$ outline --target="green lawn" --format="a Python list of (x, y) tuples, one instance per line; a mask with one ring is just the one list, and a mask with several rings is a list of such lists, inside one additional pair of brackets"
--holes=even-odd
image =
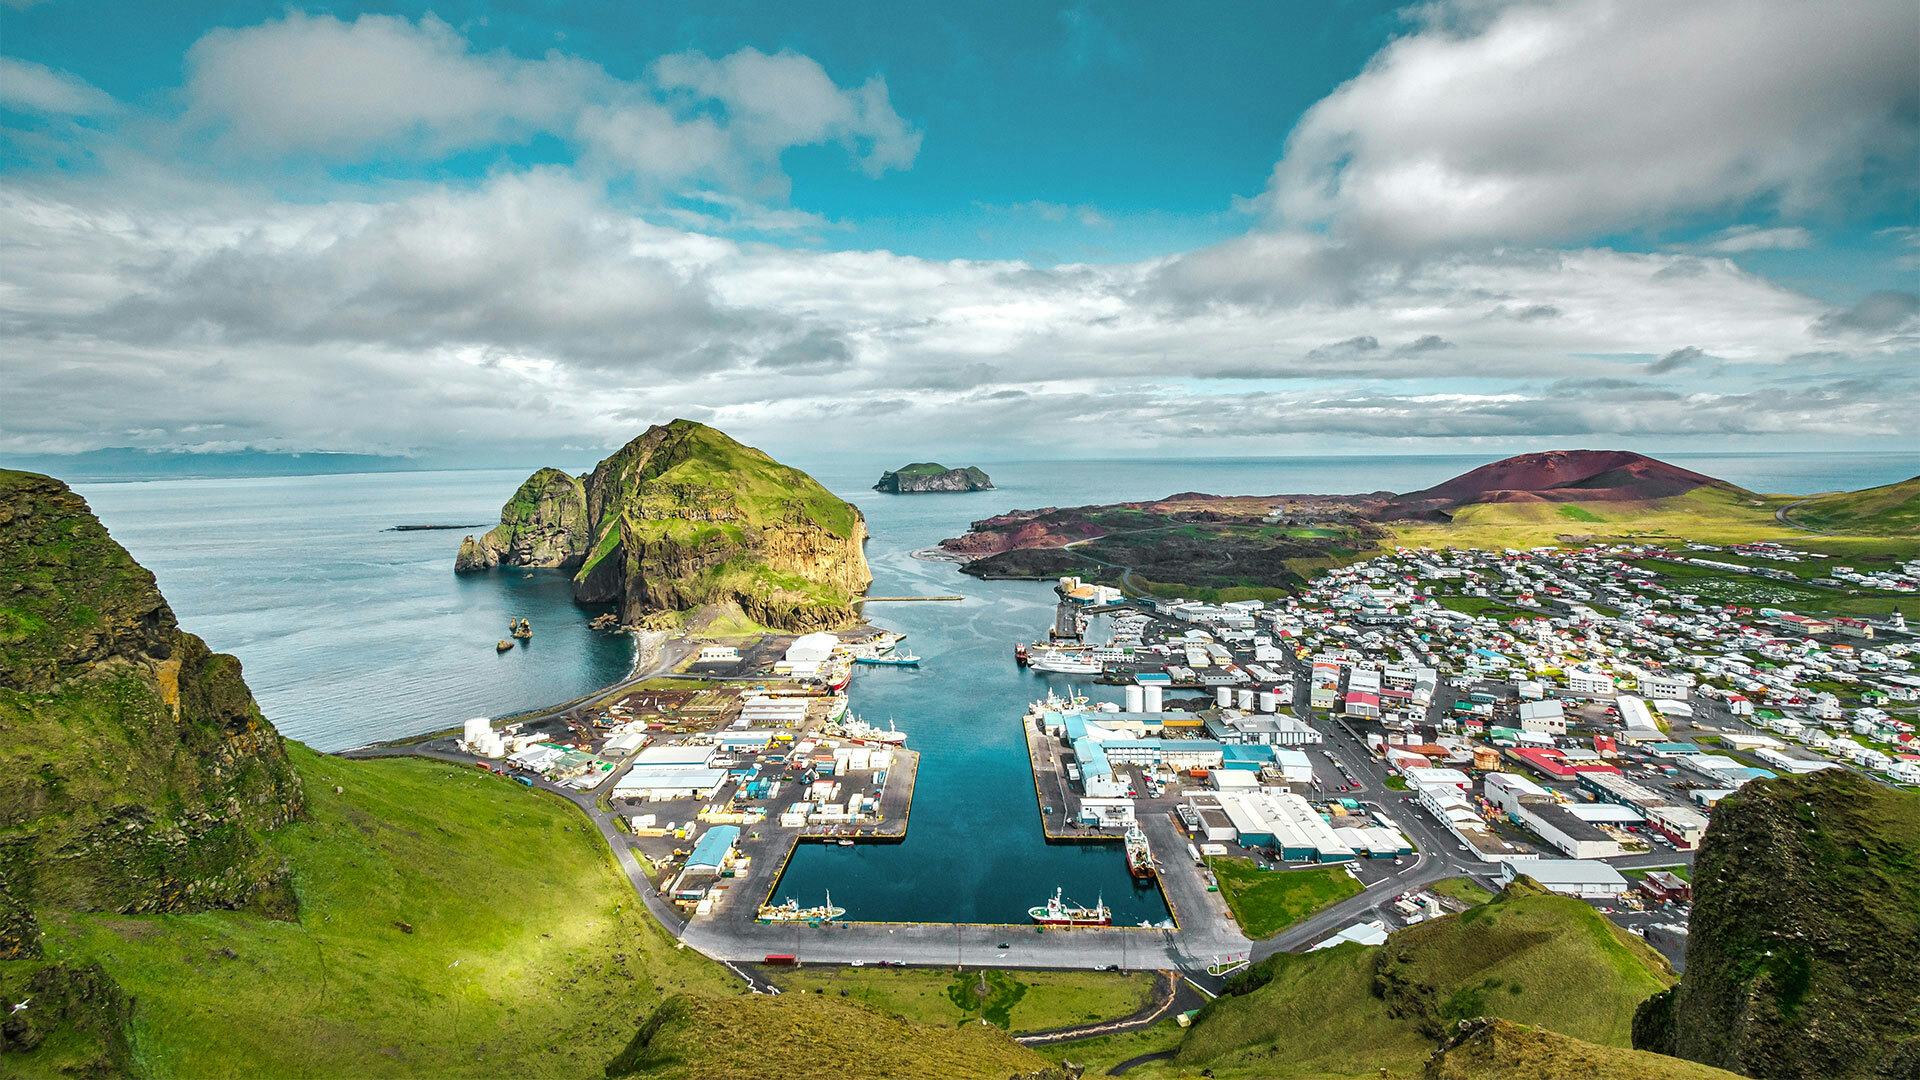
[(779, 986), (790, 993), (849, 998), (924, 1024), (952, 1025), (982, 1018), (1013, 1031), (1038, 1031), (1125, 1017), (1150, 1000), (1156, 976), (1148, 972), (1120, 973), (1045, 970), (1015, 971), (968, 969), (960, 972), (937, 968), (874, 968), (816, 967), (769, 974)]
[[(1123, 1033), (1035, 1046), (1037, 1052), (1057, 1062), (1069, 1062), (1084, 1069), (1083, 1077), (1098, 1077), (1106, 1074), (1112, 1066), (1144, 1054), (1178, 1049), (1186, 1031), (1173, 1019), (1165, 1019), (1145, 1029)], [(1170, 1075), (1163, 1066), (1147, 1063), (1130, 1070), (1126, 1075), (1132, 1077), (1156, 1077)], [(1193, 1075), (1181, 1069), (1179, 1075)]]
[(1362, 887), (1340, 865), (1291, 870), (1262, 870), (1249, 858), (1209, 858), (1207, 863), (1214, 873), (1222, 895), (1244, 933), (1250, 938), (1264, 939), (1323, 908), (1362, 891)]
[(1432, 598), (1443, 607), (1466, 614), (1504, 620), (1515, 618), (1531, 618), (1548, 617), (1551, 613), (1546, 610), (1517, 606), (1495, 598), (1471, 596), (1440, 595)]
[(154, 916), (74, 915), (50, 919), (47, 945), (50, 958), (100, 963), (135, 1001), (131, 1038), (135, 1061), (152, 1077), (596, 1076), (632, 1036), (636, 1023), (669, 992), (737, 995), (739, 984), (719, 966), (679, 950), (639, 903), (594, 829), (574, 807), (485, 773), (422, 760), (345, 761), (289, 745), (307, 792), (310, 819), (274, 833), (273, 845), (290, 859), (302, 909), (300, 921), (287, 923), (236, 912)]
[(1650, 872), (1656, 870), (1667, 871), (1685, 881), (1691, 881), (1692, 866), (1686, 864), (1676, 864), (1671, 866), (1649, 867), (1625, 870), (1624, 876), (1636, 880), (1644, 877)]
[(1433, 893), (1471, 905), (1483, 904), (1492, 899), (1494, 894), (1470, 878), (1458, 877), (1441, 880), (1428, 887)]

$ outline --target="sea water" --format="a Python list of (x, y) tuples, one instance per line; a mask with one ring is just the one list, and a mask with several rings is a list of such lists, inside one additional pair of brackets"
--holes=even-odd
[[(264, 712), (289, 736), (330, 751), (451, 726), (472, 715), (498, 716), (577, 696), (626, 675), (632, 660), (629, 640), (590, 632), (562, 573), (516, 570), (455, 576), (451, 564), (463, 531), (389, 532), (395, 524), (489, 524), (525, 472), (459, 472), (90, 484), (79, 487), (119, 541), (153, 571), (184, 626), (239, 658)], [(1222, 494), (1335, 493), (1417, 489), (1483, 464), (1489, 455), (1057, 462), (984, 462), (998, 489), (981, 493), (897, 496), (870, 491), (873, 480), (899, 460), (795, 462), (868, 516), (874, 595), (961, 594), (963, 602), (875, 604), (869, 618), (910, 635), (904, 647), (924, 658), (918, 669), (859, 666), (850, 691), (853, 711), (876, 723), (896, 722), (922, 756), (908, 838), (899, 845), (800, 846), (778, 892), (814, 904), (827, 892), (856, 919), (1018, 923), (1057, 886), (1083, 904), (1104, 897), (1121, 923), (1163, 919), (1167, 912), (1156, 890), (1133, 884), (1117, 846), (1045, 844), (1019, 721), (1028, 703), (1051, 688), (1111, 700), (1115, 691), (1015, 667), (1011, 645), (1044, 635), (1054, 599), (1045, 583), (979, 581), (910, 554), (965, 531), (971, 521), (1010, 509), (1147, 499), (1187, 490)], [(1757, 490), (1796, 493), (1869, 486), (1914, 476), (1920, 462), (1905, 454), (1675, 455), (1666, 460)], [(494, 651), (512, 616), (531, 619), (536, 637), (505, 654)]]

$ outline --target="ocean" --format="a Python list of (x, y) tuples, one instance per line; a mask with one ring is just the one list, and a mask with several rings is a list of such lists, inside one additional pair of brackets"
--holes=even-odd
[[(560, 572), (514, 570), (456, 577), (451, 564), (463, 531), (389, 532), (396, 524), (451, 523), (488, 527), (526, 471), (466, 471), (77, 484), (116, 538), (153, 572), (184, 626), (239, 659), (262, 709), (284, 734), (322, 750), (338, 750), (567, 700), (625, 676), (633, 659), (628, 639), (591, 633)], [(1073, 681), (1015, 668), (1010, 647), (1045, 632), (1053, 598), (1043, 583), (981, 582), (909, 553), (962, 533), (973, 520), (1015, 508), (1114, 502), (1195, 490), (1223, 494), (1328, 493), (1418, 489), (1484, 463), (1490, 456), (1448, 456), (983, 462), (998, 490), (960, 495), (888, 496), (869, 490), (881, 471), (904, 460), (793, 462), (863, 509), (869, 520), (875, 595), (962, 594), (964, 602), (874, 605), (873, 621), (908, 634), (907, 648), (924, 658), (920, 669), (860, 668), (849, 693), (855, 713), (878, 723), (894, 720), (923, 755), (908, 839), (900, 845), (799, 848), (779, 892), (815, 904), (826, 890), (857, 919), (1017, 923), (1057, 885), (1082, 903), (1104, 897), (1122, 923), (1166, 917), (1157, 890), (1135, 888), (1115, 847), (1043, 844), (1018, 719), (1030, 700)], [(1910, 454), (1671, 454), (1664, 459), (1756, 490), (1802, 493), (1885, 484), (1920, 472)], [(502, 655), (494, 651), (512, 616), (531, 619), (535, 639)]]

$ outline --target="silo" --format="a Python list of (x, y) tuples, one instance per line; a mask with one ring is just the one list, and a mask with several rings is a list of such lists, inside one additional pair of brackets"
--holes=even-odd
[(1227, 687), (1221, 687), (1217, 689), (1216, 697), (1217, 705), (1221, 708), (1228, 708), (1232, 707), (1233, 701), (1233, 692), (1231, 688)]
[(1124, 691), (1125, 697), (1125, 710), (1129, 713), (1139, 713), (1144, 711), (1144, 689), (1136, 684), (1126, 686)]
[(1258, 698), (1258, 710), (1263, 713), (1275, 713), (1277, 708), (1277, 696), (1273, 690), (1260, 691)]
[(1163, 711), (1163, 688), (1158, 685), (1148, 685), (1143, 688), (1145, 696), (1144, 703), (1145, 711), (1151, 713), (1159, 713)]
[(1254, 692), (1250, 689), (1240, 689), (1237, 694), (1237, 708), (1246, 712), (1251, 712), (1254, 707)]

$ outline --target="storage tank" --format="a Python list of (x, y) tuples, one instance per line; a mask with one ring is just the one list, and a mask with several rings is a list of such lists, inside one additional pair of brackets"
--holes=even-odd
[(1277, 708), (1277, 695), (1271, 690), (1259, 692), (1258, 699), (1258, 710), (1263, 713), (1275, 713)]
[(1163, 711), (1163, 688), (1158, 685), (1148, 685), (1144, 687), (1144, 711), (1151, 713), (1158, 713)]
[(1216, 697), (1217, 705), (1222, 708), (1230, 708), (1233, 703), (1233, 692), (1231, 688), (1227, 687), (1221, 687), (1217, 689)]
[(1136, 684), (1125, 687), (1125, 710), (1130, 713), (1139, 713), (1144, 711), (1144, 703), (1145, 699), (1144, 688)]
[(1251, 689), (1240, 689), (1237, 694), (1237, 706), (1241, 711), (1251, 712), (1254, 707), (1255, 694)]

